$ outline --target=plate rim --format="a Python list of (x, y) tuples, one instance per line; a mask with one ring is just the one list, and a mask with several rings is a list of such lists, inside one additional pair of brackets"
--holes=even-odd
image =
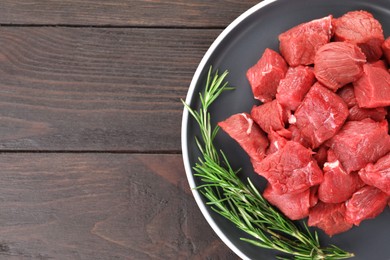
[[(192, 167), (190, 164), (189, 159), (187, 138), (189, 111), (184, 107), (183, 112), (181, 128), (181, 139), (182, 157), (187, 179), (194, 198), (202, 214), (208, 223), (221, 240), (237, 255), (243, 260), (251, 259), (235, 245), (230, 240), (218, 226), (208, 211), (206, 204), (203, 203), (201, 195), (197, 189), (193, 175)], [(202, 71), (213, 53), (220, 44), (232, 30), (238, 26), (245, 19), (257, 11), (279, 0), (264, 0), (245, 11), (229, 24), (217, 37), (206, 52), (200, 62), (193, 76), (186, 96), (185, 103), (190, 104), (197, 84), (199, 80)]]

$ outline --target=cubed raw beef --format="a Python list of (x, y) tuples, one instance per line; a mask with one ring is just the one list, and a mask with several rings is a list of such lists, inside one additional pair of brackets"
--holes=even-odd
[(337, 91), (337, 93), (344, 101), (347, 105), (349, 109), (350, 108), (356, 105), (357, 105), (356, 97), (355, 96), (354, 92), (354, 88), (352, 84), (349, 84), (341, 88)]
[(288, 140), (284, 137), (282, 136), (278, 133), (272, 130), (271, 130), (269, 134), (268, 135), (269, 143), (270, 143), (269, 147), (267, 151), (267, 154), (271, 154), (276, 152), (282, 148), (284, 147)]
[(321, 47), (316, 53), (314, 63), (314, 72), (317, 79), (319, 81), (331, 90), (335, 91), (339, 88), (360, 78), (363, 72), (363, 64), (367, 61), (361, 50), (356, 45), (345, 42), (331, 42)]
[(361, 121), (347, 121), (339, 132), (326, 143), (330, 146), (348, 174), (353, 171), (357, 171), (364, 167), (369, 163), (375, 162), (390, 151), (390, 137), (388, 134), (388, 125), (387, 121), (376, 122), (370, 119), (365, 119)]
[(370, 64), (365, 64), (363, 68), (364, 68), (364, 72), (362, 76), (354, 83), (354, 90), (355, 94), (359, 107), (366, 108), (370, 108), (381, 107), (390, 105), (390, 75), (388, 71), (382, 68), (373, 66)]
[(313, 157), (317, 162), (317, 163), (321, 169), (322, 167), (323, 169), (323, 165), (327, 162), (327, 157), (328, 149), (325, 145), (321, 145), (320, 147), (316, 149), (315, 154), (314, 153)]
[(355, 105), (355, 106), (349, 109), (349, 115), (347, 119), (347, 120), (352, 121), (360, 121), (366, 118), (370, 118), (374, 120), (379, 122), (385, 119), (386, 115), (387, 115), (387, 111), (384, 107), (370, 108), (361, 108), (357, 105)]
[(351, 198), (346, 202), (346, 210), (345, 217), (346, 221), (350, 223), (358, 226), (363, 220), (373, 218), (377, 216), (383, 211), (387, 204), (389, 197), (390, 196), (383, 192), (381, 190), (371, 186), (364, 186), (364, 187), (355, 192)]
[(262, 160), (265, 156), (267, 147), (269, 143), (267, 138), (265, 134), (253, 121), (250, 115), (246, 113), (242, 113), (233, 115), (224, 121), (217, 123), (221, 128), (235, 140), (236, 140), (252, 159), (257, 160)]
[[(387, 113), (386, 109), (382, 107), (375, 108), (369, 109), (365, 108), (361, 108), (358, 106), (354, 91), (354, 88), (352, 84), (348, 84), (337, 91), (337, 93), (344, 101), (347, 105), (349, 109), (349, 114), (347, 120), (352, 121), (360, 121), (364, 119), (365, 118), (370, 118), (376, 121), (380, 121), (384, 120)], [(379, 61), (375, 63), (379, 63), (381, 61)], [(377, 65), (372, 65), (375, 66)]]
[(384, 42), (382, 45), (382, 49), (384, 53), (384, 57), (385, 56), (388, 63), (390, 63), (390, 37), (388, 37)]
[(290, 67), (287, 72), (285, 78), (280, 81), (277, 91), (276, 98), (282, 106), (289, 110), (295, 111), (302, 101), (305, 95), (309, 90), (315, 81), (315, 78), (313, 70), (311, 67), (303, 66), (296, 67)]
[(308, 148), (310, 147), (310, 143), (303, 137), (300, 131), (296, 125), (291, 123), (287, 130), (291, 133), (291, 140), (299, 143), (305, 147)]
[(332, 150), (328, 150), (328, 162), (325, 163), (323, 168), (324, 178), (323, 182), (319, 185), (318, 192), (318, 199), (326, 203), (340, 203), (345, 201), (349, 199), (356, 190), (361, 187), (361, 182), (357, 173), (352, 173), (348, 174), (343, 168), (341, 164), (334, 154)]
[(314, 226), (318, 227), (324, 231), (330, 236), (340, 233), (344, 232), (350, 229), (353, 225), (349, 223), (345, 220), (345, 216), (346, 208), (344, 203), (336, 203), (338, 204), (318, 202), (316, 206), (310, 209), (308, 223), (309, 226)]
[(298, 143), (293, 141), (288, 141), (285, 146), (274, 153), (269, 155), (260, 162), (252, 160), (255, 172), (267, 179), (272, 186), (274, 192), (278, 194), (293, 193), (297, 193), (302, 192), (310, 187), (321, 183), (323, 179), (323, 175), (321, 170), (318, 166), (316, 162), (312, 157), (312, 151)]
[(284, 78), (287, 71), (287, 65), (282, 56), (278, 53), (272, 50), (267, 48), (264, 52), (262, 56), (257, 63), (248, 70), (246, 74), (248, 80), (251, 86), (254, 98), (264, 102), (270, 101), (275, 97), (280, 80)]
[(296, 118), (296, 125), (300, 131), (305, 140), (309, 142), (312, 149), (317, 147), (330, 138), (341, 128), (348, 115), (348, 108), (344, 101), (337, 95), (317, 82), (311, 88), (305, 97), (303, 101), (294, 114)]
[(359, 171), (359, 174), (361, 178), (366, 184), (377, 187), (378, 188), (389, 195), (390, 195), (390, 153), (380, 159), (374, 164), (370, 163), (365, 166), (365, 168), (364, 168)]
[(310, 189), (310, 196), (309, 201), (310, 207), (314, 207), (318, 202), (319, 201), (318, 198), (318, 185), (314, 186), (313, 185)]
[(373, 67), (376, 67), (381, 68), (387, 70), (388, 67), (386, 62), (383, 60), (380, 60), (370, 63)]
[(337, 41), (345, 41), (356, 44), (363, 52), (366, 56), (368, 61), (374, 61), (379, 59), (382, 55), (382, 51), (381, 46), (384, 41), (384, 36), (381, 24), (374, 18), (372, 14), (366, 11), (352, 11), (345, 14), (339, 18), (335, 20), (333, 24), (335, 27), (334, 39)]
[(285, 215), (292, 220), (296, 220), (301, 219), (307, 217), (309, 213), (310, 203), (310, 189), (306, 189), (305, 191), (297, 193), (289, 194), (279, 194), (274, 191), (271, 185), (268, 184), (266, 188), (263, 193), (264, 198), (271, 204), (275, 206)]
[(275, 100), (263, 104), (258, 106), (254, 106), (251, 111), (251, 115), (253, 119), (265, 132), (270, 133), (271, 129), (275, 131), (283, 130), (286, 123), (288, 119), (288, 113), (286, 109), (280, 105), (276, 98)]
[(329, 16), (298, 25), (279, 35), (280, 47), (279, 45), (280, 51), (290, 66), (307, 65), (313, 64), (315, 54), (319, 47), (329, 42), (333, 34), (332, 27), (332, 17), (330, 14)]

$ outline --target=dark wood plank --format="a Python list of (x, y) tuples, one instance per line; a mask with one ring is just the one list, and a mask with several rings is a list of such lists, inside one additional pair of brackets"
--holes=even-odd
[(126, 1), (114, 0), (91, 0), (87, 1), (81, 0), (66, 0), (68, 1), (54, 0), (27, 1), (19, 0), (3, 0), (0, 4), (0, 24), (52, 24), (75, 25), (100, 25), (123, 26), (164, 26), (217, 27), (224, 27), (228, 24), (241, 13), (260, 1), (244, 1), (234, 0), (226, 1), (222, 0), (210, 1), (199, 0), (193, 1), (181, 0), (167, 1), (149, 0), (151, 1), (137, 0)]
[(189, 190), (180, 155), (129, 155), (107, 154), (24, 154), (2, 154), (0, 161), (2, 168), (0, 182), (0, 258), (5, 259), (207, 259), (236, 259), (235, 255), (217, 238), (201, 214)]
[(46, 150), (165, 151), (180, 151), (180, 130), (182, 107), (180, 99), (185, 97), (191, 79), (199, 61), (220, 30), (154, 29), (119, 29), (32, 27), (25, 28), (13, 27), (9, 28), (0, 27), (0, 150)]

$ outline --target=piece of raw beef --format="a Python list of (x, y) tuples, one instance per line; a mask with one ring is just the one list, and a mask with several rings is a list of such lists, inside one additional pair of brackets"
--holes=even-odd
[(362, 186), (362, 182), (359, 178), (358, 173), (352, 173), (348, 174), (343, 168), (341, 164), (334, 154), (332, 150), (328, 150), (328, 162), (325, 163), (323, 168), (324, 178), (323, 182), (319, 185), (318, 192), (318, 199), (326, 203), (340, 203), (345, 201), (349, 199), (356, 190)]
[(318, 227), (324, 231), (330, 236), (347, 231), (353, 226), (352, 224), (347, 222), (345, 219), (346, 208), (344, 203), (329, 203), (319, 202), (316, 206), (310, 209), (308, 223), (309, 226), (314, 226)]
[(242, 113), (233, 115), (224, 121), (218, 123), (219, 126), (229, 135), (235, 140), (239, 143), (239, 144), (246, 152), (252, 159), (261, 161), (265, 156), (266, 152), (269, 142), (265, 134), (258, 125), (256, 125), (250, 115), (246, 113)]
[(387, 121), (376, 122), (371, 119), (365, 119), (361, 121), (347, 121), (339, 132), (328, 141), (327, 144), (334, 152), (336, 156), (348, 174), (349, 173), (359, 170), (364, 167), (369, 163), (375, 162), (390, 151), (390, 137), (388, 134), (388, 125)]
[(380, 68), (385, 69), (387, 70), (388, 66), (386, 61), (382, 60), (380, 60), (370, 63), (372, 66)]
[(389, 198), (389, 195), (374, 187), (370, 186), (364, 186), (364, 187), (355, 192), (352, 196), (346, 203), (346, 210), (345, 217), (346, 221), (357, 226), (364, 220), (374, 218), (382, 212), (386, 206)]
[(302, 136), (302, 135), (300, 131), (296, 125), (291, 123), (287, 130), (291, 133), (291, 141), (294, 141), (299, 143), (305, 147), (308, 148), (312, 145)]
[(289, 110), (295, 111), (302, 101), (304, 97), (311, 87), (315, 81), (315, 78), (313, 70), (311, 67), (303, 66), (299, 66), (295, 67), (290, 67), (287, 72), (285, 78), (280, 81), (277, 91), (276, 98), (282, 106)]
[(379, 122), (385, 119), (386, 115), (387, 115), (387, 111), (384, 107), (370, 108), (361, 108), (357, 105), (355, 105), (355, 106), (349, 109), (349, 115), (347, 119), (347, 120), (352, 121), (360, 121), (366, 118), (370, 118), (375, 121)]
[(329, 16), (298, 25), (279, 35), (279, 39), (280, 43), (279, 48), (282, 55), (290, 66), (307, 65), (313, 64), (316, 51), (322, 46), (330, 41), (333, 34), (332, 25), (332, 17), (330, 14)]
[(366, 57), (356, 45), (345, 42), (331, 42), (321, 47), (316, 53), (314, 63), (314, 72), (317, 79), (319, 81), (331, 90), (335, 91), (347, 84), (355, 81), (360, 78), (363, 72), (363, 66), (366, 62)]
[(385, 119), (387, 112), (386, 108), (381, 107), (369, 109), (367, 108), (360, 108), (357, 102), (354, 91), (354, 88), (352, 84), (348, 84), (337, 91), (337, 93), (344, 101), (347, 105), (349, 109), (349, 114), (347, 120), (352, 121), (360, 121), (364, 119), (365, 118), (370, 118), (374, 120), (375, 121), (381, 121)]
[(338, 89), (337, 93), (344, 101), (347, 105), (349, 109), (350, 108), (356, 105), (357, 105), (356, 96), (355, 98), (354, 88), (352, 84), (348, 84), (343, 87), (339, 89)]
[(374, 18), (372, 14), (366, 11), (351, 11), (336, 19), (333, 23), (335, 27), (334, 38), (337, 41), (345, 41), (356, 44), (363, 52), (366, 56), (368, 61), (375, 61), (379, 59), (382, 55), (382, 51), (381, 46), (384, 41), (384, 36), (381, 24)]
[(283, 136), (282, 136), (278, 133), (272, 130), (271, 130), (269, 134), (268, 135), (269, 143), (270, 143), (266, 153), (269, 154), (275, 153), (276, 152), (285, 146), (288, 140)]
[(323, 86), (318, 82), (314, 84), (306, 95), (303, 101), (296, 111), (294, 115), (296, 118), (296, 125), (304, 139), (310, 144), (313, 149), (320, 146), (325, 141), (333, 137), (342, 126), (348, 116), (348, 108), (344, 101), (336, 94)]
[(310, 207), (314, 207), (319, 202), (318, 195), (318, 185), (317, 185), (310, 187), (310, 197), (309, 199)]
[(371, 163), (367, 164), (364, 168), (359, 171), (359, 174), (361, 178), (366, 184), (377, 187), (378, 188), (389, 195), (390, 195), (390, 153), (383, 157), (378, 160), (375, 164)]
[(324, 144), (317, 148), (313, 157), (317, 162), (317, 163), (322, 170), (323, 166), (327, 161), (328, 147), (327, 148)]
[(390, 63), (390, 37), (389, 37), (383, 42), (382, 47), (382, 49), (384, 53), (384, 55), (388, 63)]
[(287, 123), (288, 117), (288, 111), (284, 107), (280, 105), (276, 99), (272, 101), (262, 104), (258, 106), (254, 106), (251, 111), (251, 115), (253, 119), (265, 132), (270, 133), (271, 130), (278, 131), (284, 131), (285, 123)]
[(270, 101), (275, 97), (280, 80), (284, 78), (288, 68), (286, 63), (281, 55), (273, 50), (266, 48), (262, 56), (256, 64), (249, 69), (246, 74), (248, 80), (251, 86), (254, 98), (264, 102)]
[(264, 177), (265, 177), (272, 186), (274, 192), (278, 194), (293, 193), (297, 193), (302, 192), (309, 188), (322, 182), (323, 178), (322, 170), (318, 166), (316, 162), (312, 157), (313, 152), (309, 149), (294, 141), (288, 141), (284, 146), (276, 152), (269, 155), (261, 161), (252, 160), (253, 167), (255, 172)]
[(309, 212), (309, 208), (311, 207), (310, 200), (310, 189), (306, 189), (305, 191), (297, 193), (289, 194), (291, 193), (283, 194), (279, 194), (274, 191), (271, 185), (268, 184), (266, 188), (263, 193), (264, 198), (271, 204), (275, 206), (285, 215), (292, 220), (296, 220), (304, 218), (308, 216)]
[(372, 108), (388, 106), (390, 105), (390, 76), (389, 72), (385, 69), (378, 67), (376, 67), (371, 64), (365, 64), (363, 68), (364, 68), (364, 72), (362, 76), (354, 83), (354, 91), (359, 107), (366, 108)]

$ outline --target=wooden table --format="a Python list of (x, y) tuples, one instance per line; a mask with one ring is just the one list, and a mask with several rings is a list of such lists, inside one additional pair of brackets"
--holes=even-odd
[(3, 0), (0, 4), (0, 175), (0, 259), (233, 259), (237, 258), (217, 237), (203, 218), (190, 192), (182, 163), (180, 136), (182, 105), (179, 99), (185, 97), (192, 76), (205, 51), (221, 31), (235, 18), (258, 1), (149, 0), (66, 0)]

